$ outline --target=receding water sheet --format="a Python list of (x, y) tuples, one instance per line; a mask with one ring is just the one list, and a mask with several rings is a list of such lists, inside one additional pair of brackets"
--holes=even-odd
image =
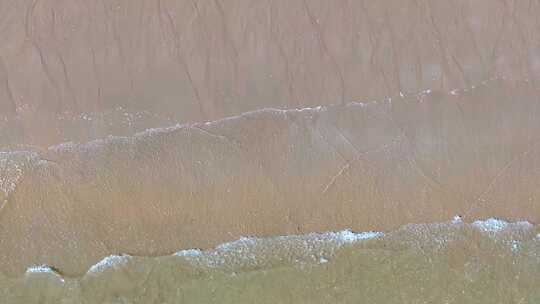
[(450, 0), (356, 1), (320, 0), (158, 0), (16, 1), (0, 0), (0, 189), (0, 304), (192, 303), (540, 303), (540, 18), (540, 3), (533, 1)]

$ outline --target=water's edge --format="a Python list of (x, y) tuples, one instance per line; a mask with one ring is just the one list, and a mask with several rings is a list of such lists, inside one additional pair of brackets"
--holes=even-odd
[[(437, 302), (445, 300), (449, 303), (483, 303), (491, 299), (507, 299), (507, 303), (533, 303), (540, 298), (540, 292), (536, 287), (540, 281), (540, 228), (527, 222), (508, 222), (493, 218), (466, 223), (457, 217), (450, 222), (406, 225), (393, 232), (370, 232), (356, 233), (349, 230), (263, 238), (247, 237), (204, 251), (196, 249), (183, 250), (169, 256), (153, 257), (139, 257), (127, 255), (112, 255), (95, 264), (81, 277), (64, 277), (52, 267), (41, 265), (31, 266), (22, 277), (12, 278), (0, 277), (0, 294), (6, 303), (171, 303), (182, 300), (188, 303), (270, 302), (305, 303), (352, 302), (361, 295), (366, 296), (370, 303), (398, 303), (401, 295), (407, 302), (430, 298)], [(497, 289), (504, 285), (505, 293)]]

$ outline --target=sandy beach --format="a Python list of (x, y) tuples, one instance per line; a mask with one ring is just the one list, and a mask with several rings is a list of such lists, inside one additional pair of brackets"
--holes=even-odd
[(14, 187), (5, 189), (0, 221), (1, 269), (8, 273), (22, 273), (30, 265), (50, 264), (68, 274), (80, 274), (107, 255), (121, 253), (143, 256), (162, 255), (189, 248), (208, 248), (245, 236), (268, 236), (339, 230), (349, 228), (358, 231), (389, 231), (408, 223), (443, 222), (459, 214), (467, 221), (490, 217), (538, 222), (538, 199), (540, 124), (538, 91), (528, 83), (513, 83), (495, 80), (468, 90), (447, 94), (435, 91), (364, 104), (360, 103), (295, 110), (260, 110), (212, 122), (149, 130), (131, 137), (112, 137), (83, 144), (67, 144), (51, 147), (45, 155), (31, 152), (17, 152), (3, 155), (7, 182), (14, 182)]
[(540, 2), (511, 0), (412, 0), (396, 1), (306, 0), (156, 1), (138, 0), (0, 0), (0, 269), (0, 303), (8, 303), (336, 303), (356, 303), (359, 298), (374, 303), (538, 303), (540, 219)]

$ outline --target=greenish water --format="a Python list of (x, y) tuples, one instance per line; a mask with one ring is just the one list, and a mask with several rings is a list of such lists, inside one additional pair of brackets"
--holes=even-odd
[(83, 277), (75, 278), (64, 277), (45, 266), (30, 268), (24, 276), (19, 278), (1, 278), (0, 291), (2, 303), (540, 303), (540, 238), (537, 227), (526, 222), (510, 223), (493, 219), (467, 224), (457, 219), (451, 222), (434, 224), (411, 224), (389, 233), (355, 233), (348, 231), (341, 232), (265, 238), (243, 238), (235, 242), (224, 244), (210, 251), (185, 250), (171, 256), (155, 257), (110, 256), (92, 267)]

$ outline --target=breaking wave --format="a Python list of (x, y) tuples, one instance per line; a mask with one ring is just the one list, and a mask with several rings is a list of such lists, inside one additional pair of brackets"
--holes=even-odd
[(355, 233), (349, 230), (333, 232), (261, 238), (244, 237), (209, 250), (187, 249), (168, 256), (154, 257), (141, 257), (126, 255), (112, 255), (95, 264), (81, 277), (63, 276), (52, 267), (41, 265), (30, 267), (22, 278), (1, 278), (0, 283), (0, 294), (5, 303), (177, 303), (268, 303), (272, 302), (303, 303), (352, 303), (361, 296), (368, 303), (413, 303), (427, 299), (435, 303), (484, 303), (504, 299), (506, 303), (533, 303), (540, 298), (540, 236), (538, 227), (526, 222), (508, 222), (493, 218), (465, 223), (458, 216), (452, 221), (428, 224), (409, 224), (388, 233), (374, 232)]

